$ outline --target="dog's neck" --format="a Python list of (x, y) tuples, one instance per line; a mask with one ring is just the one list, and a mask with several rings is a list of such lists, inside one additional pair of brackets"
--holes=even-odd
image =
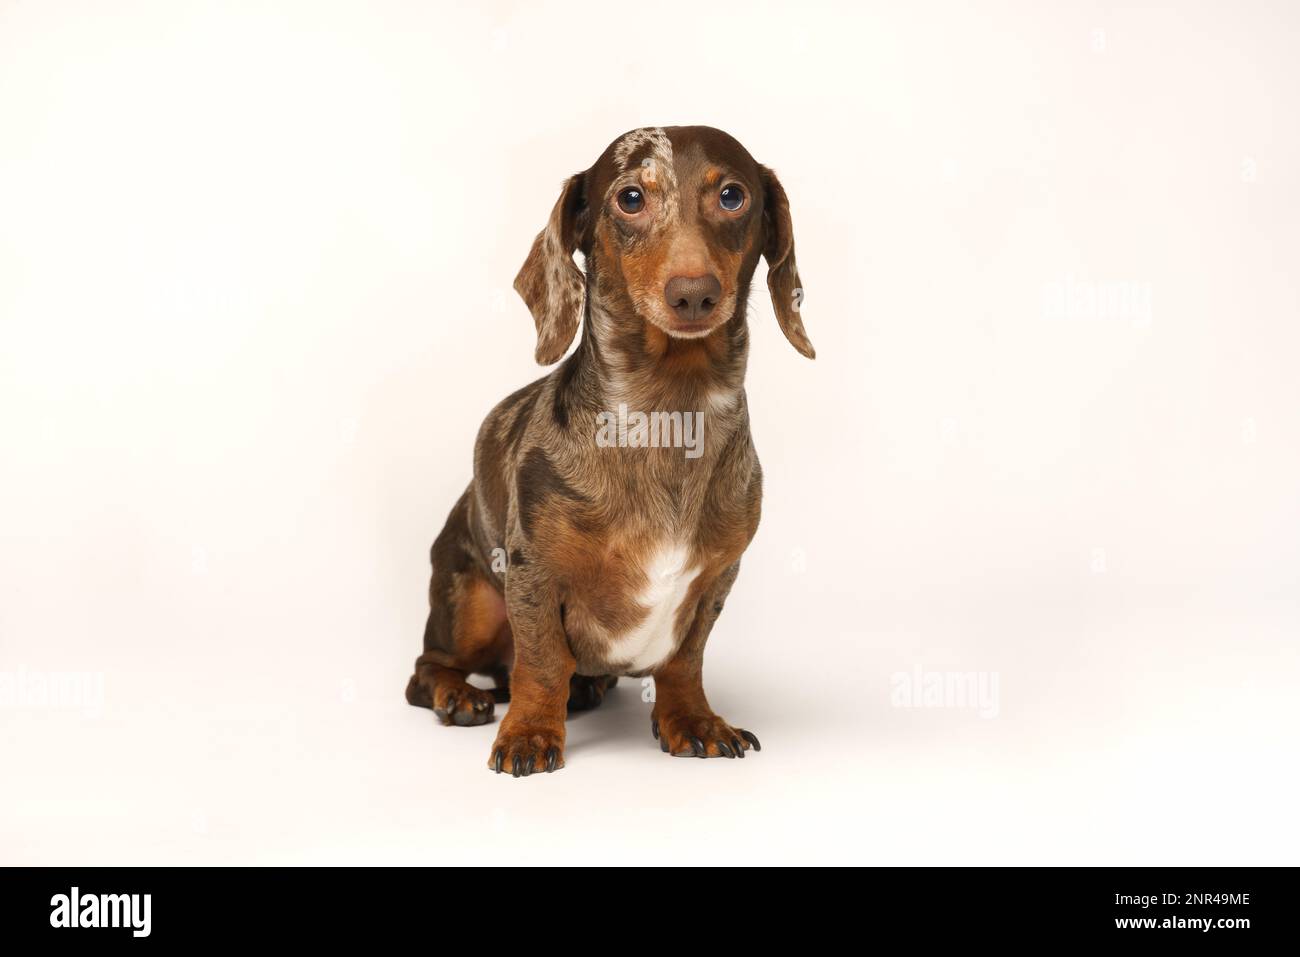
[(615, 310), (589, 294), (586, 303), (580, 344), (562, 375), (577, 401), (598, 411), (616, 412), (621, 406), (632, 412), (704, 412), (717, 436), (719, 428), (730, 431), (743, 408), (743, 386), (748, 354), (748, 334), (743, 300), (731, 318), (705, 337), (689, 339), (671, 337), (632, 310)]

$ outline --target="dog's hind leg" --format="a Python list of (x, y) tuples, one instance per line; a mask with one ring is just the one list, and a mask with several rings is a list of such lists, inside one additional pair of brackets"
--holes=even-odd
[(475, 687), (466, 681), (468, 670), (444, 666), (431, 659), (441, 656), (426, 653), (417, 659), (414, 673), (407, 683), (406, 698), (411, 705), (431, 708), (444, 725), (467, 726), (485, 724), (494, 717), (494, 690)]
[(512, 642), (504, 600), (496, 586), (472, 557), (471, 545), (467, 536), (467, 499), (461, 498), (431, 550), (433, 572), (430, 585), (430, 611), (424, 635), (424, 651), (417, 660), (406, 690), (406, 700), (413, 705), (432, 709), (445, 725), (473, 726), (489, 722), (494, 714), (494, 690), (477, 688), (466, 680), (471, 673), (496, 674), (512, 657)]

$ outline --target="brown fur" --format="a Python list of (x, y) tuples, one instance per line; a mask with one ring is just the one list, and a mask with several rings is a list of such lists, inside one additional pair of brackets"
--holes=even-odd
[[(491, 720), (493, 699), (511, 701), (489, 757), (489, 767), (521, 776), (564, 766), (565, 712), (597, 704), (619, 674), (654, 674), (658, 694), (651, 725), (663, 748), (673, 754), (742, 757), (758, 738), (721, 720), (710, 709), (702, 687), (702, 651), (760, 519), (761, 471), (750, 438), (743, 382), (748, 348), (746, 303), (759, 256), (767, 257), (774, 311), (787, 338), (803, 355), (814, 355), (798, 312), (801, 299), (788, 202), (780, 183), (729, 135), (703, 126), (634, 130), (615, 141), (590, 169), (568, 178), (515, 283), (537, 323), (537, 359), (548, 364), (563, 356), (583, 319), (579, 348), (549, 375), (512, 394), (487, 415), (476, 442), (474, 478), (432, 547), (431, 607), (422, 653), (407, 689), (408, 702), (434, 708), (446, 724), (480, 724)], [(596, 441), (596, 415), (624, 405), (636, 411), (704, 412), (700, 456), (688, 459), (681, 448), (601, 448)], [(649, 620), (650, 568), (668, 544), (693, 576), (671, 618), (664, 654), (637, 629)], [(716, 276), (721, 293), (693, 325), (674, 312), (663, 291), (671, 277)], [(719, 192), (730, 183), (744, 190), (744, 204), (734, 212), (720, 207)], [(644, 193), (644, 209), (628, 214), (615, 200), (629, 186)], [(464, 680), (472, 672), (495, 676), (497, 693), (476, 689)], [(584, 254), (585, 274), (572, 259), (576, 250)]]

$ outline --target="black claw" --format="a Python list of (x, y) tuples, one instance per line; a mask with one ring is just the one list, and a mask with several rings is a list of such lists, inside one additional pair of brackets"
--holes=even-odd
[(725, 742), (719, 739), (716, 744), (722, 756), (729, 758), (735, 758), (734, 754)]
[(661, 750), (665, 753), (669, 753), (669, 745), (666, 737), (660, 739)]
[(556, 768), (559, 756), (558, 748), (552, 747), (547, 752), (545, 769), (547, 773), (553, 772)]
[(457, 710), (458, 700), (457, 696), (453, 694), (448, 696), (446, 702), (446, 707), (445, 709), (448, 714), (453, 714)]
[(761, 745), (758, 738), (752, 732), (745, 730), (740, 730), (740, 735), (751, 744), (753, 748), (756, 752), (761, 751)]
[(531, 753), (524, 759), (522, 771), (523, 776), (529, 776), (533, 773), (535, 761), (535, 754)]
[(495, 753), (494, 758), (494, 769), (495, 773), (499, 774), (503, 771), (504, 753), (503, 749), (498, 748)]
[(705, 757), (707, 754), (707, 749), (701, 740), (697, 737), (691, 737), (689, 741), (691, 745), (692, 749), (696, 756), (701, 757)]
[(517, 778), (521, 776), (521, 757), (517, 754), (512, 760), (512, 776)]
[(743, 759), (745, 756), (745, 750), (740, 740), (733, 737), (731, 744), (732, 749), (734, 752), (736, 757)]
[(652, 733), (655, 739), (659, 739), (660, 735), (660, 731), (658, 721), (653, 718), (651, 723), (652, 729)]
[(474, 710), (477, 712), (482, 712), (487, 710), (492, 703), (486, 699), (479, 699), (474, 704)]

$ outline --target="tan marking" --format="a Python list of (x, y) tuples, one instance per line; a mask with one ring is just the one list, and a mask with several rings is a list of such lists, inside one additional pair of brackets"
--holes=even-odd
[(453, 630), (453, 637), (458, 665), (468, 671), (481, 670), (509, 658), (510, 633), (503, 596), (492, 584), (477, 575), (459, 577), (453, 588), (453, 598), (456, 608)]

